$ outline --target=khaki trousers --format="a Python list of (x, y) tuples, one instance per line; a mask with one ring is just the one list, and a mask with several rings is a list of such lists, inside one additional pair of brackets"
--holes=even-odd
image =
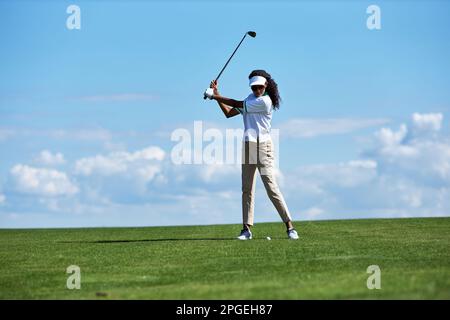
[(286, 204), (274, 176), (274, 156), (272, 140), (261, 142), (252, 142), (246, 141), (243, 143), (242, 158), (242, 202), (243, 224), (253, 225), (254, 221), (254, 204), (256, 177), (256, 168), (259, 172), (267, 193), (269, 197), (279, 214), (283, 222), (287, 222), (292, 220)]

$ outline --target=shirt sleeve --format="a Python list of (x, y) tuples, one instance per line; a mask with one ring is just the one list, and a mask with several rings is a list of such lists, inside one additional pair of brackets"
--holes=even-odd
[(252, 95), (249, 95), (243, 102), (243, 106), (241, 107), (234, 107), (232, 108), (236, 110), (242, 115), (246, 112), (244, 108), (245, 104), (245, 100), (249, 98)]
[(232, 108), (236, 110), (242, 115), (244, 111), (243, 106), (242, 108), (236, 107), (234, 107)]
[(264, 96), (253, 98), (250, 96), (244, 100), (244, 112), (251, 113), (270, 113), (272, 106), (272, 102), (269, 96)]

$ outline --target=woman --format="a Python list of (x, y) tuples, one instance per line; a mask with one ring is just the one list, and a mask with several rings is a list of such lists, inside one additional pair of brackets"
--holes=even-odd
[(254, 220), (254, 196), (256, 172), (257, 167), (268, 195), (286, 226), (289, 239), (299, 239), (298, 235), (293, 225), (289, 211), (275, 179), (273, 167), (273, 150), (270, 135), (272, 111), (279, 108), (280, 100), (277, 84), (265, 70), (253, 70), (249, 76), (249, 82), (252, 92), (245, 100), (240, 101), (224, 97), (219, 94), (217, 82), (213, 80), (205, 93), (205, 97), (216, 100), (227, 118), (242, 114), (245, 128), (243, 150), (242, 177), (242, 195), (243, 229), (238, 237), (239, 240), (252, 240), (251, 228)]

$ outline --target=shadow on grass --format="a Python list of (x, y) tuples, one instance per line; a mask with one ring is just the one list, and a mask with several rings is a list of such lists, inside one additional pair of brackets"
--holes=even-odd
[(162, 238), (160, 239), (147, 239), (125, 240), (104, 240), (82, 241), (59, 241), (59, 243), (100, 243), (98, 244), (105, 243), (124, 243), (147, 242), (153, 242), (176, 241), (236, 241), (236, 239), (234, 238)]

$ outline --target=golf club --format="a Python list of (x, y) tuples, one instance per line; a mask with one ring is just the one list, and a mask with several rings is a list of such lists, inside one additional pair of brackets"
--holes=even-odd
[[(248, 35), (254, 38), (255, 36), (256, 38), (256, 32), (252, 31), (247, 31), (249, 32), (246, 32), (241, 40), (224, 66), (218, 75), (215, 80), (216, 81), (218, 80), (223, 72), (234, 55), (244, 40), (247, 35)], [(206, 96), (204, 96), (204, 99), (206, 99)]]

